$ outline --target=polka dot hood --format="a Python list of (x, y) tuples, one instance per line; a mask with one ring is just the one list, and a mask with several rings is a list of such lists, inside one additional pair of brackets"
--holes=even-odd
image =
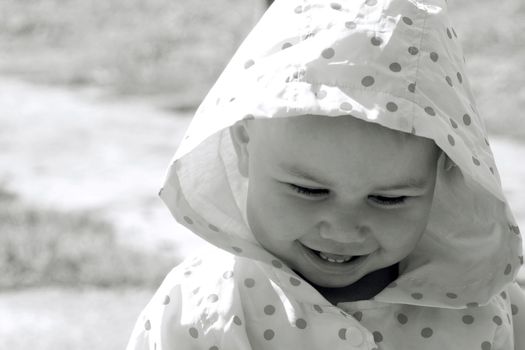
[[(510, 306), (504, 290), (512, 282), (523, 261), (520, 233), (504, 195), (484, 125), (472, 94), (458, 37), (447, 15), (447, 2), (442, 0), (341, 0), (336, 2), (308, 0), (276, 0), (238, 50), (197, 111), (170, 167), (160, 195), (178, 222), (220, 249), (212, 259), (188, 260), (170, 274), (156, 296), (136, 327), (151, 334), (136, 337), (135, 344), (164, 345), (169, 337), (161, 325), (169, 321), (179, 325), (181, 337), (171, 341), (202, 341), (198, 347), (189, 345), (183, 349), (264, 349), (287, 348), (316, 349), (327, 344), (335, 349), (412, 348), (411, 335), (420, 340), (435, 339), (435, 343), (418, 343), (418, 348), (433, 349), (447, 348), (447, 333), (456, 335), (458, 349), (489, 349), (500, 342), (501, 348), (512, 349), (508, 332), (496, 331), (503, 323), (510, 327)], [(431, 139), (444, 151), (439, 159), (434, 200), (426, 230), (413, 252), (400, 263), (399, 277), (371, 300), (336, 306), (330, 304), (313, 288), (255, 240), (245, 219), (247, 181), (239, 172), (229, 129), (236, 122), (245, 119), (300, 117), (304, 115), (357, 118), (389, 128)], [(474, 322), (479, 338), (460, 336), (453, 321), (443, 322), (450, 313), (457, 315), (461, 326)], [(186, 307), (171, 313), (154, 309), (175, 301)], [(228, 332), (240, 332), (229, 341)], [(399, 328), (412, 323), (411, 331)], [(304, 328), (319, 332), (300, 333)], [(426, 317), (432, 322), (426, 326), (422, 323)]]

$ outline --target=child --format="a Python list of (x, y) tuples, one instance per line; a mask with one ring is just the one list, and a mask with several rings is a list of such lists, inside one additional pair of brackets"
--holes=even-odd
[(331, 3), (323, 0), (278, 0), (261, 19), (203, 102), (175, 156), (160, 195), (177, 220), (218, 248), (186, 260), (169, 274), (138, 320), (127, 349), (392, 349), (525, 349), (525, 299), (514, 278), (523, 261), (520, 234), (504, 196), (484, 128), (471, 93), (456, 33), (448, 20), (445, 0), (343, 0)]

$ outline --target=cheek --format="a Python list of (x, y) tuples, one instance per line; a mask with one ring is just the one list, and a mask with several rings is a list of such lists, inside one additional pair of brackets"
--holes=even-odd
[(267, 239), (283, 241), (290, 241), (298, 239), (312, 230), (313, 220), (308, 210), (304, 206), (298, 205), (294, 199), (271, 188), (267, 187), (264, 188), (261, 187), (250, 190), (248, 195), (247, 208), (248, 219), (253, 232), (257, 239), (264, 237)]
[(405, 255), (411, 252), (411, 251), (419, 241), (423, 232), (427, 224), (428, 211), (424, 208), (420, 206), (414, 206), (414, 208), (401, 213), (392, 213), (378, 220), (377, 225), (375, 225), (376, 238), (384, 251), (397, 255)]

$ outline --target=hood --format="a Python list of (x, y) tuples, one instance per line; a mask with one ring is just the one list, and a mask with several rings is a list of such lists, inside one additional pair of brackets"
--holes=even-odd
[(243, 43), (198, 109), (171, 164), (160, 195), (176, 219), (195, 233), (219, 248), (271, 264), (272, 258), (255, 240), (245, 220), (247, 180), (240, 175), (228, 127), (245, 118), (284, 118), (308, 115), (351, 117), (431, 139), (444, 151), (439, 159), (434, 200), (427, 228), (415, 250), (400, 263), (400, 277), (373, 299), (384, 302), (455, 308), (485, 304), (513, 280), (523, 260), (520, 233), (502, 191), (499, 177), (484, 125), (472, 94), (457, 34), (447, 15), (447, 2), (442, 0), (341, 0), (336, 2), (307, 0), (278, 0), (269, 9)]

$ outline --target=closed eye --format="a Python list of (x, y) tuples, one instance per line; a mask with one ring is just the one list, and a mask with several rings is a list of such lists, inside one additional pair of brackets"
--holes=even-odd
[(296, 185), (294, 184), (289, 184), (290, 187), (296, 192), (302, 195), (314, 197), (328, 195), (330, 192), (329, 190), (325, 189), (310, 188)]
[(385, 206), (392, 206), (399, 205), (405, 203), (408, 198), (408, 196), (387, 197), (385, 196), (368, 196), (369, 199), (378, 204)]

